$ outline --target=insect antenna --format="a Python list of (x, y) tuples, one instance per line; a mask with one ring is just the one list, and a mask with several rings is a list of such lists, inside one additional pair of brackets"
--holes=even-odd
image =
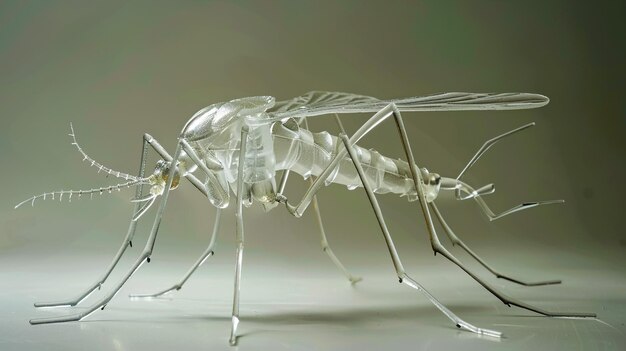
[(135, 176), (117, 171), (107, 167), (97, 162), (87, 155), (80, 146), (77, 141), (72, 123), (70, 122), (71, 133), (68, 135), (72, 137), (72, 145), (74, 145), (83, 156), (83, 161), (87, 161), (92, 166), (98, 168), (98, 173), (104, 172), (108, 175), (112, 175), (118, 178), (128, 180), (139, 181), (142, 179)]
[(48, 199), (55, 200), (57, 197), (59, 201), (63, 201), (63, 195), (67, 196), (68, 202), (71, 202), (72, 196), (76, 196), (80, 198), (84, 195), (89, 195), (92, 199), (94, 194), (99, 193), (101, 196), (105, 191), (110, 193), (114, 190), (120, 191), (123, 187), (129, 188), (130, 186), (142, 184), (148, 184), (148, 180), (139, 178), (138, 179), (106, 187), (94, 188), (87, 190), (63, 190), (43, 193), (32, 197), (21, 202), (14, 207), (16, 209), (26, 203), (30, 202), (33, 207), (37, 199), (47, 200)]

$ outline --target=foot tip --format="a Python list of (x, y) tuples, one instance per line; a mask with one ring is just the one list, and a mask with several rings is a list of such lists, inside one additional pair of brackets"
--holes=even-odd
[(499, 279), (503, 279), (520, 285), (527, 286), (539, 286), (550, 285), (561, 284), (563, 280), (550, 280), (534, 282), (526, 282), (516, 279), (501, 275), (500, 276), (499, 274), (495, 276)]
[(130, 294), (128, 295), (130, 299), (155, 299), (169, 294), (173, 292), (173, 291), (177, 291), (181, 289), (181, 287), (173, 287), (171, 288), (157, 293), (151, 294)]
[(504, 335), (500, 332), (491, 330), (483, 330), (482, 335), (484, 335), (495, 338), (502, 338), (503, 336)]
[(351, 277), (349, 280), (352, 285), (354, 285), (359, 282), (363, 280), (363, 278), (361, 277)]
[(128, 295), (129, 299), (134, 300), (151, 299), (156, 297), (156, 295), (142, 294), (130, 294)]
[(32, 305), (36, 308), (54, 308), (71, 307), (76, 306), (76, 303), (35, 303)]
[(562, 284), (562, 280), (558, 279), (559, 280), (554, 280), (548, 281), (544, 284), (546, 285), (553, 285)]
[(574, 318), (576, 319), (579, 318), (597, 318), (597, 314), (595, 313), (561, 313), (554, 316), (555, 317)]
[(548, 281), (543, 281), (528, 283), (525, 285), (530, 286), (538, 286), (553, 285), (562, 284), (562, 280), (546, 280)]

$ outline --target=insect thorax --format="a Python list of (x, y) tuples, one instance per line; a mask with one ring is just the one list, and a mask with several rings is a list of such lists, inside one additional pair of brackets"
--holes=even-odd
[(210, 169), (214, 172), (216, 180), (211, 181), (210, 176), (205, 184), (209, 196), (219, 197), (210, 202), (221, 204), (221, 208), (228, 205), (228, 200), (222, 197), (228, 196), (230, 187), (236, 194), (236, 183), (238, 175), (239, 157), (241, 142), (241, 130), (245, 124), (248, 128), (248, 133), (245, 156), (243, 162), (244, 200), (246, 205), (251, 204), (253, 198), (264, 203), (273, 201), (275, 185), (275, 159), (270, 125), (264, 121), (267, 117), (265, 111), (273, 106), (275, 98), (267, 96), (244, 98), (216, 104), (207, 107), (197, 112), (189, 121), (183, 131), (183, 137), (188, 140)]

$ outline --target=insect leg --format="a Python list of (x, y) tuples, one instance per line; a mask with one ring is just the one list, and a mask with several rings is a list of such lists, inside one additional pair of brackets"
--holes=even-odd
[(433, 251), (441, 254), (455, 264), (469, 275), (486, 289), (508, 306), (514, 305), (546, 316), (577, 317), (595, 317), (596, 315), (592, 313), (560, 312), (553, 312), (544, 310), (507, 296), (499, 292), (481, 279), (471, 271), (442, 245), (436, 233), (430, 212), (428, 208), (426, 199), (423, 193), (423, 181), (418, 167), (414, 159), (400, 112), (395, 106), (392, 106), (394, 118), (401, 138), (403, 148), (409, 164), (413, 180), (419, 200), (420, 205), (426, 222)]
[(243, 183), (244, 169), (243, 171), (248, 131), (248, 127), (244, 125), (241, 131), (241, 142), (240, 146), (237, 179), (237, 195), (235, 212), (236, 222), (236, 263), (234, 285), (234, 290), (232, 316), (231, 320), (232, 324), (231, 334), (229, 340), (230, 345), (234, 346), (237, 342), (237, 337), (236, 333), (239, 322), (239, 303), (240, 287), (242, 260), (244, 245), (243, 211), (242, 207), (243, 199)]
[[(330, 247), (328, 242), (326, 236), (317, 199), (317, 196), (314, 196), (312, 201), (313, 203), (313, 207), (317, 221), (321, 237), (322, 250), (328, 255), (331, 260), (343, 273), (347, 277), (351, 284), (355, 284), (363, 279), (361, 277), (353, 276), (336, 256)], [(313, 180), (311, 178), (311, 184), (313, 184)]]
[[(554, 200), (540, 201), (526, 202), (513, 207), (509, 209), (496, 214), (491, 210), (483, 199), (479, 194), (479, 190), (476, 190), (467, 184), (460, 180), (457, 180), (457, 184), (461, 187), (457, 191), (457, 198), (464, 199), (468, 199), (473, 198), (479, 207), (490, 221), (496, 220), (513, 213), (524, 210), (543, 205), (557, 204), (561, 204), (565, 202), (564, 200)], [(460, 192), (461, 191), (467, 194), (465, 197), (461, 197)]]
[[(362, 277), (357, 277), (352, 275), (334, 253), (330, 247), (329, 243), (326, 236), (320, 211), (317, 197), (315, 194), (312, 199), (313, 206), (321, 238), (321, 245), (322, 249), (328, 256), (335, 265), (348, 279), (352, 285), (362, 280)], [(279, 197), (284, 198), (283, 194), (290, 171), (288, 169), (283, 172), (278, 188)], [(307, 118), (301, 118), (305, 128), (309, 129)], [(343, 131), (343, 127), (340, 122), (337, 115), (335, 115), (342, 131)], [(312, 187), (314, 183), (313, 178), (310, 178), (310, 183)]]
[[(171, 162), (172, 158), (167, 152), (153, 137), (146, 133), (144, 137), (148, 142), (155, 150), (165, 161)], [(183, 176), (193, 184), (198, 190), (206, 196), (207, 195), (206, 190), (204, 186), (201, 181), (196, 178), (193, 174), (189, 173)], [(181, 141), (185, 141), (182, 138)]]
[(154, 298), (162, 296), (167, 294), (171, 292), (180, 290), (193, 273), (210, 257), (214, 255), (214, 251), (213, 250), (217, 236), (220, 226), (221, 209), (217, 209), (216, 215), (210, 242), (207, 248), (180, 280), (179, 282), (173, 285), (169, 288), (162, 290), (156, 293), (148, 294), (134, 294), (128, 295), (132, 298)]
[(279, 183), (277, 190), (277, 195), (282, 195), (286, 186), (287, 181), (290, 173), (290, 170), (289, 169), (285, 169), (282, 174)]
[[(325, 232), (317, 199), (315, 195), (312, 200), (318, 226), (320, 232), (322, 249), (328, 256), (335, 265), (348, 279), (352, 285), (362, 280), (362, 277), (353, 276), (336, 256), (330, 247)], [(277, 196), (284, 198), (283, 193), (290, 171), (288, 170), (284, 170), (278, 187)], [(311, 186), (313, 183), (313, 178), (310, 178)]]
[[(124, 276), (120, 282), (116, 285), (113, 288), (108, 294), (93, 305), (85, 310), (81, 312), (65, 316), (47, 318), (35, 319), (30, 320), (30, 324), (36, 324), (55, 323), (81, 320), (94, 312), (99, 308), (103, 309), (110, 300), (118, 293), (121, 288), (130, 278), (145, 262), (149, 262), (153, 250), (162, 216), (165, 208), (174, 177), (168, 177), (151, 231), (144, 249), (129, 271)], [(178, 161), (182, 148), (180, 141), (179, 141), (171, 163), (174, 164)]]
[[(460, 180), (464, 173), (473, 166), (480, 157), (496, 143), (505, 138), (527, 129), (535, 125), (536, 123), (532, 122), (495, 137), (486, 141), (471, 159), (459, 174), (456, 179), (459, 186), (456, 190), (457, 199), (461, 200), (473, 198), (487, 217), (492, 221), (513, 213), (523, 210), (542, 205), (555, 204), (560, 204), (565, 202), (562, 200), (536, 201), (523, 203), (497, 214), (490, 209), (480, 195), (481, 191), (473, 189), (472, 187)], [(492, 184), (485, 187), (486, 188), (491, 188), (492, 193), (494, 189)], [(461, 195), (462, 191), (467, 195)]]
[[(208, 258), (214, 254), (213, 249), (219, 228), (220, 216), (220, 208), (218, 208), (210, 242), (207, 248), (178, 283), (168, 288), (153, 294), (134, 294), (128, 295), (132, 298), (153, 298), (161, 296), (176, 290), (180, 290), (184, 284), (189, 278)], [(183, 149), (195, 164), (204, 172), (207, 177), (215, 177), (205, 164), (199, 157), (193, 148), (184, 138), (180, 140)], [(193, 175), (188, 173), (184, 176), (206, 195), (206, 188)]]
[(444, 219), (435, 202), (430, 202), (429, 205), (431, 209), (434, 213), (445, 232), (452, 243), (453, 246), (458, 245), (490, 272), (494, 274), (497, 278), (501, 278), (525, 286), (540, 286), (545, 285), (560, 284), (562, 280), (551, 280), (532, 282), (526, 282), (500, 273), (493, 268), (468, 247), (460, 238), (458, 238)]
[(400, 282), (405, 284), (421, 292), (438, 308), (451, 320), (453, 321), (458, 328), (462, 328), (475, 333), (495, 337), (500, 337), (502, 333), (495, 331), (476, 327), (471, 324), (466, 322), (457, 316), (440, 302), (423, 287), (409, 276), (405, 272), (394, 244), (385, 222), (380, 208), (374, 193), (365, 175), (364, 171), (356, 153), (353, 148), (350, 141), (343, 132), (340, 136), (355, 166), (360, 177), (383, 234), (385, 240)]
[[(102, 276), (74, 299), (52, 302), (35, 303), (34, 307), (44, 307), (48, 308), (53, 307), (66, 307), (78, 305), (98, 289), (100, 289), (115, 267), (120, 260), (127, 248), (132, 245), (132, 240), (135, 233), (137, 222), (135, 215), (140, 209), (141, 203), (137, 202), (135, 205), (127, 233), (113, 260)], [(143, 179), (145, 172), (146, 157), (148, 151), (147, 146), (150, 142), (151, 136), (149, 139), (145, 134), (143, 140), (141, 158), (140, 157), (139, 177)], [(135, 198), (141, 198), (144, 184), (140, 184), (136, 189)]]

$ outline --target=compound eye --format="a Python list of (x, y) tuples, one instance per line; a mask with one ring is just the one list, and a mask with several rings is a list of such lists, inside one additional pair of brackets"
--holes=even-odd
[(155, 167), (153, 174), (157, 176), (159, 176), (166, 172), (167, 168), (167, 164), (166, 162), (162, 160), (158, 160)]
[[(172, 189), (172, 190), (177, 188), (180, 182), (180, 175), (177, 169), (174, 169), (174, 176), (170, 189)], [(169, 179), (170, 174), (172, 171), (170, 167), (167, 167), (164, 171), (162, 175), (162, 177), (165, 183), (167, 183)]]
[[(172, 182), (171, 187), (172, 190), (177, 188), (180, 182), (180, 177), (178, 173), (179, 172), (175, 172), (174, 178)], [(165, 182), (167, 182), (169, 177), (169, 174), (165, 174), (163, 178), (164, 178)]]
[[(162, 179), (163, 182), (167, 183), (170, 175), (172, 171), (171, 167), (169, 163), (163, 160), (158, 160), (155, 168), (154, 175), (158, 178)], [(180, 182), (180, 175), (177, 169), (174, 169), (174, 178), (172, 181), (171, 189), (176, 189)]]
[(435, 185), (439, 185), (441, 182), (441, 176), (439, 174), (433, 173), (434, 177), (434, 183)]
[(441, 177), (439, 174), (433, 173), (429, 173), (428, 176), (428, 184), (431, 185), (439, 185), (441, 181)]

